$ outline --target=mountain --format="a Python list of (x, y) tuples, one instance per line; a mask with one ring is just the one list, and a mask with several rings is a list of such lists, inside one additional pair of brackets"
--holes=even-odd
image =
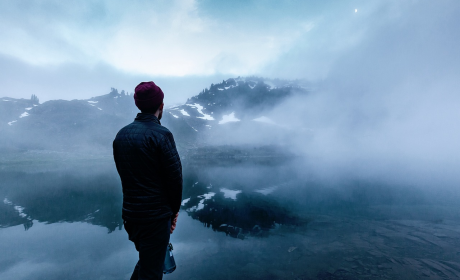
[(2, 114), (1, 139), (2, 147), (19, 150), (41, 149), (62, 151), (72, 149), (77, 150), (91, 148), (98, 148), (109, 145), (116, 132), (115, 127), (122, 127), (131, 121), (137, 110), (132, 101), (132, 96), (118, 93), (117, 89), (112, 89), (111, 93), (86, 100), (74, 100), (70, 101), (60, 100), (53, 100), (27, 107), (29, 103), (22, 99), (0, 98), (0, 111), (9, 106), (13, 108), (9, 110), (12, 115)]
[(272, 130), (276, 125), (276, 120), (271, 118), (269, 114), (278, 104), (295, 94), (306, 94), (307, 90), (303, 87), (299, 81), (269, 80), (256, 77), (238, 78), (225, 80), (217, 84), (211, 84), (210, 89), (205, 89), (197, 95), (189, 98), (184, 105), (168, 108), (163, 115), (165, 126), (170, 127), (173, 132), (180, 131), (179, 135), (182, 141), (193, 139), (195, 144), (202, 145), (210, 144), (215, 145), (223, 141), (227, 144), (241, 143), (237, 141), (231, 142), (232, 132), (239, 132), (244, 136), (249, 131), (254, 133), (265, 128)]
[[(39, 104), (36, 97), (29, 100), (24, 99), (0, 98), (0, 137), (1, 149), (5, 152), (11, 152), (32, 150), (100, 152), (107, 153), (111, 150), (111, 142), (120, 128), (132, 122), (138, 111), (133, 102), (133, 96), (113, 88), (110, 93), (85, 100), (53, 100)], [(294, 94), (307, 94), (306, 89), (297, 81), (271, 80), (255, 77), (237, 78), (226, 79), (220, 83), (214, 84), (187, 100), (185, 104), (165, 109), (161, 122), (173, 132), (179, 149), (187, 148), (219, 143), (219, 139), (229, 131), (242, 128), (252, 130), (276, 125), (274, 120), (267, 115), (276, 105)]]

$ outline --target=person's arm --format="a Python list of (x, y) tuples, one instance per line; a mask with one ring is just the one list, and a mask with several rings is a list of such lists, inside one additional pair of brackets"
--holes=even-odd
[(181, 205), (182, 197), (182, 186), (183, 182), (182, 175), (182, 168), (180, 158), (176, 148), (174, 139), (171, 133), (167, 133), (161, 143), (161, 163), (163, 168), (165, 179), (166, 186), (168, 190), (168, 196), (170, 204), (173, 214), (172, 219), (174, 219), (179, 211)]
[(179, 213), (176, 213), (176, 215), (172, 217), (171, 222), (170, 234), (172, 234), (176, 227), (176, 225)]

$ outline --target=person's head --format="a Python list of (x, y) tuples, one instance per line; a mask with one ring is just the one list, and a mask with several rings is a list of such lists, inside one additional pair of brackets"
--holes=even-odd
[(161, 89), (154, 82), (150, 81), (151, 82), (141, 82), (135, 89), (134, 97), (136, 105), (142, 113), (148, 113), (155, 114), (161, 120), (164, 105), (163, 103), (164, 95)]

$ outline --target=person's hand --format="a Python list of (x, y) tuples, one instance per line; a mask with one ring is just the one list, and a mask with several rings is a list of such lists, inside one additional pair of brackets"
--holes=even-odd
[(174, 216), (172, 216), (171, 224), (170, 233), (171, 234), (172, 234), (176, 227), (176, 225), (179, 213), (175, 213), (177, 214)]

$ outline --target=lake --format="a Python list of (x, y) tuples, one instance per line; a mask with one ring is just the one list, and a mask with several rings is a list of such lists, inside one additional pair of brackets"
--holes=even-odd
[[(380, 182), (345, 180), (324, 181), (314, 177), (296, 161), (236, 161), (208, 164), (184, 161), (184, 189), (182, 206), (176, 231), (170, 236), (178, 269), (163, 279), (305, 279), (460, 279), (460, 213), (456, 198), (448, 194), (438, 195), (413, 187), (393, 186)], [(3, 164), (0, 169), (0, 241), (0, 279), (129, 279), (137, 260), (137, 253), (122, 226), (121, 213), (121, 185), (111, 157), (86, 160), (59, 160), (9, 164)]]

